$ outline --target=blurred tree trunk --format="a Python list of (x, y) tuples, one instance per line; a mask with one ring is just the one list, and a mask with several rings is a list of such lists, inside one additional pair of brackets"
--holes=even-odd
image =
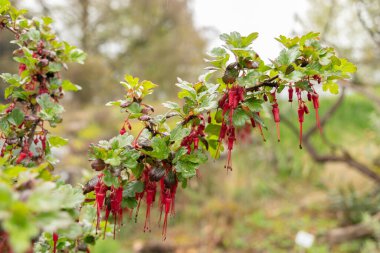
[(81, 9), (81, 29), (82, 33), (81, 38), (81, 47), (84, 51), (88, 51), (88, 42), (90, 34), (89, 27), (89, 0), (80, 0), (79, 2)]
[[(190, 0), (132, 0), (128, 1), (120, 0), (105, 1), (99, 0), (83, 0), (57, 1), (36, 0), (42, 8), (43, 15), (50, 15), (57, 21), (56, 26), (62, 38), (76, 44), (84, 49), (88, 54), (88, 61), (92, 66), (83, 67), (69, 78), (83, 87), (83, 92), (76, 94), (84, 104), (95, 99), (102, 102), (118, 95), (121, 91), (117, 85), (117, 81), (126, 73), (153, 81), (161, 87), (155, 91), (156, 96), (174, 96), (177, 91), (173, 86), (178, 77), (192, 81), (197, 81), (196, 77), (202, 73), (204, 53), (206, 45), (206, 41), (201, 35), (199, 30), (194, 27), (191, 10), (189, 6)], [(110, 76), (99, 76), (105, 73)], [(95, 77), (92, 73), (98, 73)], [(110, 86), (115, 88), (110, 90)]]

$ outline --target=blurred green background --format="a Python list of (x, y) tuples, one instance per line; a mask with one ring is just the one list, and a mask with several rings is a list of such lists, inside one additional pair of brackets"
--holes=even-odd
[[(30, 15), (50, 15), (56, 20), (55, 26), (61, 38), (76, 44), (88, 53), (87, 64), (70, 68), (65, 77), (82, 86), (83, 91), (66, 96), (64, 123), (52, 131), (70, 139), (69, 145), (55, 151), (61, 161), (56, 170), (64, 179), (76, 185), (94, 174), (85, 158), (89, 143), (115, 136), (123, 121), (123, 116), (119, 111), (103, 106), (109, 100), (119, 98), (122, 90), (118, 83), (126, 73), (160, 84), (149, 102), (161, 110), (160, 103), (168, 99), (175, 100), (177, 91), (174, 86), (177, 76), (194, 83), (205, 66), (203, 59), (220, 32), (231, 32), (231, 26), (239, 30), (239, 23), (252, 31), (271, 30), (273, 26), (284, 30), (275, 35), (297, 35), (311, 30), (322, 32), (321, 40), (337, 49), (341, 57), (346, 57), (357, 65), (359, 70), (352, 79), (342, 84), (343, 95), (321, 97), (321, 115), (329, 115), (321, 135), (315, 130), (306, 141), (311, 148), (298, 149), (297, 134), (291, 130), (298, 125), (295, 107), (283, 101), (281, 134), (284, 138), (277, 144), (269, 113), (265, 114), (269, 130), (264, 132), (268, 142), (264, 142), (255, 130), (250, 141), (242, 141), (233, 156), (234, 170), (227, 174), (223, 167), (225, 159), (212, 160), (200, 169), (201, 176), (190, 183), (188, 189), (178, 191), (176, 216), (170, 220), (167, 240), (162, 243), (160, 227), (154, 225), (151, 233), (143, 233), (144, 209), (140, 210), (140, 218), (136, 225), (133, 220), (126, 224), (115, 240), (101, 240), (92, 252), (319, 252), (380, 252), (380, 225), (379, 221), (380, 203), (380, 88), (380, 2), (376, 0), (333, 0), (295, 1), (264, 1), (164, 0), (79, 0), (57, 1), (36, 0), (32, 1), (13, 1), (16, 6), (31, 9)], [(0, 72), (16, 72), (17, 67), (10, 57), (13, 47), (9, 43), (13, 35), (3, 32), (0, 38)], [(306, 249), (294, 242), (298, 231), (305, 231), (316, 237), (313, 245)], [(309, 115), (305, 129), (314, 127), (314, 115)], [(264, 45), (274, 38), (266, 36), (258, 39)], [(278, 52), (280, 48), (266, 48), (264, 53)], [(292, 21), (292, 27), (281, 24), (285, 18)], [(156, 209), (151, 217), (159, 219)], [(360, 234), (350, 234), (351, 229)]]

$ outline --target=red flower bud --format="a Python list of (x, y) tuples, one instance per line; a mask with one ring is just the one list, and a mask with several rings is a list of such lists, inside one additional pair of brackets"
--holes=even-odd
[(126, 130), (124, 126), (120, 129), (119, 133), (120, 135), (124, 135), (126, 132)]
[(309, 93), (308, 91), (307, 96), (308, 101), (311, 101), (312, 100), (312, 96), (310, 92)]
[(276, 127), (277, 133), (278, 141), (280, 141), (280, 131), (279, 127), (280, 119), (280, 114), (278, 106), (278, 104), (276, 103), (272, 105), (272, 111), (275, 123), (276, 123)]
[(59, 237), (57, 233), (53, 233), (53, 253), (56, 253), (57, 247), (57, 242)]
[(290, 85), (288, 89), (288, 101), (291, 102), (293, 101), (293, 93), (294, 91), (291, 85)]

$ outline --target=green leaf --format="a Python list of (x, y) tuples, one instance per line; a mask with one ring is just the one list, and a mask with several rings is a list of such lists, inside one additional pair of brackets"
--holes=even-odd
[(130, 104), (127, 108), (128, 111), (134, 114), (136, 114), (140, 113), (142, 109), (140, 105), (138, 103), (134, 102)]
[(0, 184), (0, 210), (4, 210), (9, 208), (13, 198), (12, 196), (12, 192), (10, 188), (9, 188), (4, 184)]
[(53, 23), (53, 19), (52, 18), (48, 16), (45, 16), (41, 18), (43, 22), (45, 25), (49, 25)]
[(196, 175), (196, 170), (199, 166), (199, 164), (198, 163), (194, 163), (188, 160), (180, 160), (175, 164), (175, 168), (178, 173), (182, 173), (180, 174), (185, 178), (190, 178)]
[(304, 35), (300, 38), (299, 45), (302, 47), (305, 43), (307, 41), (313, 39), (317, 39), (320, 34), (321, 33), (315, 32), (310, 32)]
[(348, 59), (342, 58), (340, 59), (341, 63), (336, 69), (337, 69), (345, 73), (353, 73), (357, 71), (357, 67), (352, 63), (347, 60)]
[(245, 100), (243, 104), (247, 106), (251, 112), (260, 112), (262, 110), (262, 106), (263, 100), (252, 98)]
[(242, 37), (242, 43), (241, 47), (246, 47), (250, 45), (258, 36), (259, 34), (256, 32), (254, 32), (245, 37)]
[(167, 158), (170, 152), (170, 150), (166, 142), (163, 138), (157, 136), (153, 138), (152, 139), (152, 145), (153, 151), (147, 153), (151, 156), (160, 160), (163, 160)]
[(180, 105), (179, 107), (178, 103), (173, 102), (169, 101), (162, 103), (163, 106), (167, 108), (175, 110), (179, 110), (180, 109)]
[(219, 136), (221, 127), (221, 125), (212, 124), (208, 124), (205, 129), (205, 132), (210, 135)]
[(299, 38), (298, 37), (290, 38), (285, 37), (287, 36), (280, 35), (279, 38), (274, 38), (278, 41), (285, 46), (285, 47), (290, 48), (294, 46), (299, 42)]
[(36, 42), (40, 41), (40, 32), (34, 28), (31, 28), (27, 33), (29, 38), (34, 41)]
[(323, 91), (329, 91), (333, 94), (338, 94), (339, 92), (339, 87), (337, 83), (333, 81), (327, 81), (327, 82), (323, 84), (322, 89), (323, 87)]
[(234, 126), (239, 127), (241, 127), (245, 125), (245, 124), (249, 119), (249, 117), (243, 109), (239, 108), (235, 110), (232, 118)]
[[(242, 41), (242, 37), (240, 33), (235, 31), (236, 32), (231, 32), (230, 34), (226, 34), (226, 33), (220, 35), (220, 39), (226, 43), (229, 46), (233, 48), (240, 48), (244, 47)], [(255, 36), (253, 33), (251, 36)], [(249, 41), (249, 39), (245, 39), (248, 41)]]
[(51, 135), (49, 135), (48, 139), (50, 146), (55, 147), (61, 147), (67, 144), (68, 143), (68, 139), (63, 138), (59, 136)]
[(294, 62), (301, 54), (298, 47), (294, 47), (290, 49), (283, 49), (280, 53), (279, 57), (275, 60), (281, 65), (286, 65), (286, 66)]
[(103, 170), (104, 177), (103, 178), (103, 182), (108, 186), (112, 186), (112, 185), (117, 188), (118, 186), (119, 188), (119, 182), (118, 177), (113, 176), (110, 172), (109, 170)]
[(132, 167), (130, 168), (132, 172), (135, 177), (135, 178), (139, 178), (141, 176), (144, 169), (144, 165), (141, 163), (136, 163), (138, 164), (134, 167)]
[(81, 86), (74, 84), (68, 80), (63, 80), (62, 83), (62, 89), (65, 91), (77, 91), (82, 89)]
[(10, 129), (10, 126), (8, 122), (7, 117), (4, 117), (0, 119), (0, 128), (1, 132), (6, 133), (8, 133)]
[(8, 116), (8, 121), (12, 124), (16, 126), (19, 126), (24, 120), (25, 115), (24, 114), (20, 109), (17, 108), (13, 110), (12, 111)]
[(136, 167), (138, 164), (137, 160), (140, 156), (140, 153), (136, 150), (133, 149), (129, 150), (124, 150), (120, 155), (121, 158), (122, 156), (122, 165), (127, 168), (131, 169)]
[(123, 193), (123, 197), (135, 197), (136, 192), (137, 193), (141, 193), (144, 189), (144, 183), (143, 183), (140, 181), (132, 181), (128, 183), (124, 189)]
[(61, 70), (63, 66), (61, 63), (55, 62), (49, 62), (48, 69), (48, 71), (53, 72), (57, 72), (61, 71)]
[(41, 109), (39, 115), (43, 120), (46, 120), (52, 123), (59, 122), (60, 118), (60, 114), (64, 111), (63, 107), (59, 104), (54, 102), (50, 97), (48, 94), (43, 94), (39, 96), (36, 98), (37, 102), (41, 107)]
[(125, 104), (126, 100), (118, 100), (116, 101), (110, 101), (105, 104), (107, 106), (115, 106), (120, 107), (124, 102)]
[(73, 188), (71, 185), (67, 184), (58, 187), (55, 192), (57, 194), (52, 194), (53, 196), (51, 197), (54, 197), (58, 195), (61, 197), (61, 208), (69, 209), (74, 208), (76, 208), (80, 206), (84, 200), (84, 196), (81, 189), (77, 188)]
[(131, 75), (125, 75), (124, 78), (126, 82), (131, 86), (128, 87), (132, 87), (132, 88), (137, 86), (139, 82), (139, 78), (138, 77), (134, 77)]
[(133, 209), (137, 207), (138, 203), (135, 196), (131, 197), (123, 198), (122, 205), (122, 207), (127, 207), (131, 209)]
[(71, 50), (69, 56), (70, 54), (70, 60), (74, 62), (76, 62), (80, 64), (84, 64), (84, 62), (86, 58), (87, 55), (82, 50), (75, 48)]
[(0, 13), (4, 13), (4, 12), (8, 11), (11, 5), (9, 1), (10, 0), (0, 0)]
[(187, 91), (191, 94), (195, 96), (196, 95), (196, 91), (191, 83), (184, 81), (180, 79), (179, 79), (177, 84), (176, 82), (176, 86), (177, 86), (182, 89)]
[(108, 164), (110, 164), (110, 165), (115, 167), (120, 165), (121, 163), (121, 158), (115, 154), (116, 155), (112, 157), (105, 160), (104, 162)]
[(145, 97), (145, 96), (153, 93), (153, 89), (158, 86), (159, 85), (157, 85), (150, 81), (144, 80), (140, 83), (140, 84), (143, 89), (142, 90), (142, 94), (141, 96), (142, 98)]
[(186, 128), (184, 128), (180, 125), (179, 125), (171, 131), (170, 136), (170, 140), (173, 141), (177, 141), (181, 140), (190, 133), (190, 129)]
[(186, 154), (181, 156), (178, 160), (175, 165), (176, 171), (181, 174), (184, 178), (188, 178), (192, 177), (196, 175), (196, 170), (199, 166), (207, 161), (207, 156), (201, 151), (199, 150), (191, 154)]
[(215, 49), (214, 47), (208, 55), (214, 59), (208, 59), (205, 61), (210, 63), (217, 68), (224, 68), (224, 67), (229, 59), (230, 55), (228, 53), (224, 48), (220, 47), (216, 47)]

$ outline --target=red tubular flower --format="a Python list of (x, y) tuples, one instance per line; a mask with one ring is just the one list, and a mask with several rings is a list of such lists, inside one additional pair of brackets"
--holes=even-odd
[(232, 171), (232, 167), (231, 154), (233, 149), (234, 143), (236, 139), (235, 134), (235, 128), (232, 126), (230, 126), (228, 130), (228, 134), (227, 147), (228, 150), (227, 163), (225, 167), (226, 167), (227, 171), (230, 170)]
[(320, 124), (319, 113), (318, 111), (319, 107), (319, 95), (316, 93), (315, 92), (312, 96), (313, 106), (315, 110), (317, 126), (320, 131), (321, 133), (322, 131), (322, 129)]
[(218, 142), (218, 146), (216, 152), (216, 157), (218, 156), (220, 148), (225, 137), (227, 132), (227, 128), (228, 128), (225, 122), (222, 122), (221, 129), (219, 135)]
[(194, 150), (197, 150), (198, 148), (199, 142), (199, 138), (197, 137), (195, 137), (193, 141), (194, 143)]
[(45, 152), (46, 146), (46, 136), (45, 135), (41, 135), (39, 138), (41, 142), (43, 152), (44, 150)]
[(103, 208), (105, 202), (105, 198), (107, 190), (107, 186), (103, 183), (102, 179), (104, 175), (102, 173), (98, 175), (98, 181), (95, 186), (94, 188), (95, 196), (95, 203), (97, 210), (97, 216), (96, 233), (98, 232), (101, 215), (101, 211)]
[(116, 223), (117, 224), (118, 222), (119, 226), (121, 224), (122, 216), (122, 208), (121, 203), (122, 205), (122, 198), (123, 188), (121, 185), (120, 187), (116, 189), (114, 187), (112, 190), (110, 205), (111, 205), (111, 211), (115, 221), (114, 224), (114, 229), (113, 234), (115, 240)]
[(26, 69), (26, 65), (24, 64), (20, 64), (19, 66), (18, 73), (20, 75), (21, 77), (21, 75)]
[(235, 103), (236, 91), (234, 88), (231, 88), (228, 93), (228, 105), (230, 109), (232, 108), (236, 108), (234, 106)]
[(57, 242), (59, 238), (58, 234), (57, 233), (53, 233), (53, 253), (56, 253), (57, 247)]
[(16, 159), (16, 164), (20, 164), (28, 155), (28, 153), (26, 153), (22, 151), (22, 153), (21, 151), (17, 160)]
[(291, 84), (290, 86), (289, 84), (288, 93), (288, 101), (291, 102), (293, 101), (293, 95), (294, 91)]
[(220, 100), (219, 99), (218, 104), (219, 108), (223, 108), (227, 99), (228, 93), (224, 93), (224, 94)]
[(147, 205), (145, 222), (144, 227), (144, 232), (149, 231), (150, 233), (150, 219), (151, 207), (154, 201), (155, 201), (156, 189), (156, 183), (153, 182), (149, 182), (146, 187), (146, 203)]
[(299, 146), (301, 150), (302, 148), (302, 125), (304, 121), (304, 115), (305, 111), (302, 105), (303, 104), (301, 104), (298, 109), (298, 117), (300, 133), (299, 136)]
[(244, 87), (238, 86), (238, 98), (239, 102), (244, 101), (244, 95), (245, 91)]
[(172, 199), (171, 194), (169, 193), (167, 193), (164, 198), (164, 203), (165, 211), (163, 227), (162, 233), (163, 239), (164, 240), (166, 239), (167, 229), (167, 225), (168, 215), (171, 209)]
[(310, 111), (309, 110), (306, 104), (303, 104), (303, 107), (305, 114), (309, 114)]
[(274, 119), (274, 120), (276, 124), (277, 133), (278, 141), (280, 141), (280, 132), (279, 127), (280, 119), (280, 115), (279, 108), (277, 103), (276, 101), (273, 105), (272, 103), (272, 111)]

